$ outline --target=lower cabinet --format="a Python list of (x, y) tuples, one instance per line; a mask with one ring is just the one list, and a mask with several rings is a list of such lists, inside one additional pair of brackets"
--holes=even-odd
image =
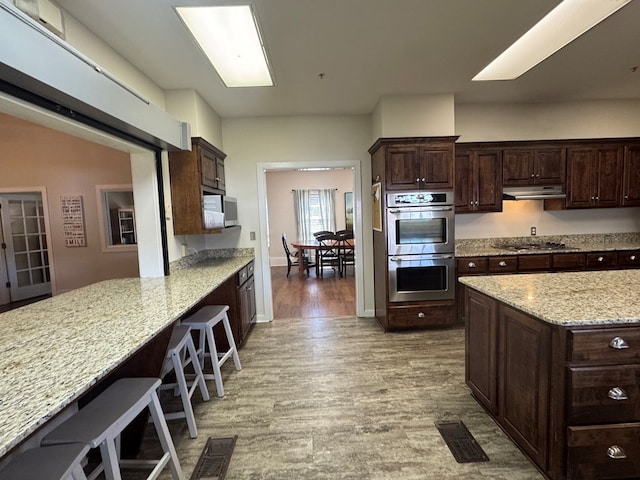
[[(254, 262), (252, 261), (233, 276), (221, 284), (191, 311), (196, 310), (203, 305), (229, 305), (228, 315), (235, 342), (238, 348), (244, 345), (255, 321), (256, 309), (254, 285)], [(217, 348), (225, 351), (228, 347), (222, 323), (214, 327)]]
[(636, 325), (563, 326), (550, 324), (506, 305), (474, 290), (466, 288), (466, 356), (465, 361), (466, 383), (477, 400), (521, 449), (550, 480), (640, 479), (640, 327)]

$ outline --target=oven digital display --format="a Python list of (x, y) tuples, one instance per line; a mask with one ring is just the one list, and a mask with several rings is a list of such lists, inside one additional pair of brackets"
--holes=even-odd
[(400, 245), (435, 244), (443, 244), (447, 242), (447, 218), (418, 218), (414, 219), (395, 219), (395, 231), (396, 235), (395, 244)]

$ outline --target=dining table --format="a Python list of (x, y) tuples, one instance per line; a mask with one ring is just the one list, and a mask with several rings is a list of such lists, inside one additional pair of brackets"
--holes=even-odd
[[(305, 239), (297, 240), (291, 243), (292, 246), (297, 249), (298, 272), (299, 278), (304, 278), (304, 272), (306, 268), (304, 264), (304, 250), (310, 250), (314, 251), (316, 258), (319, 251), (324, 250), (328, 250), (336, 247), (339, 242), (338, 241), (330, 242), (325, 242), (322, 244), (314, 238), (310, 239)], [(355, 239), (346, 239), (347, 244), (352, 247), (355, 246)]]

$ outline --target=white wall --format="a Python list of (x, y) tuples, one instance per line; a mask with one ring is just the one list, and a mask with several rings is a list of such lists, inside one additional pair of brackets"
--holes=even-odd
[(379, 138), (423, 136), (448, 136), (455, 135), (454, 108), (454, 94), (442, 94), (440, 95), (408, 95), (382, 96), (376, 106), (372, 115), (372, 143)]
[[(264, 294), (261, 266), (264, 254), (268, 256), (268, 251), (263, 252), (258, 241), (249, 241), (249, 232), (255, 231), (258, 239), (267, 233), (260, 230), (259, 203), (265, 202), (266, 198), (258, 198), (257, 185), (257, 164), (262, 163), (283, 163), (306, 162), (322, 166), (324, 162), (347, 161), (359, 161), (361, 165), (361, 178), (354, 178), (355, 182), (361, 182), (363, 191), (368, 193), (371, 180), (370, 158), (367, 150), (371, 145), (370, 116), (310, 116), (298, 117), (230, 118), (222, 121), (226, 157), (225, 166), (228, 194), (239, 199), (238, 207), (242, 226), (240, 234), (209, 235), (206, 239), (206, 248), (255, 247), (256, 265), (256, 293), (258, 315), (263, 314)], [(371, 210), (371, 201), (369, 197), (361, 199), (363, 212), (362, 224), (366, 242), (362, 248), (364, 276), (364, 309), (373, 310), (373, 278), (371, 230), (371, 218), (365, 213)]]
[[(460, 135), (459, 142), (554, 139), (636, 137), (640, 136), (640, 101), (628, 101), (567, 102), (554, 104), (456, 105), (456, 134)], [(538, 235), (635, 232), (640, 231), (640, 208), (571, 210), (559, 211), (544, 211), (542, 201), (503, 201), (503, 213), (493, 213), (456, 215), (456, 238), (486, 238), (530, 235), (530, 226), (536, 226)]]
[(223, 151), (223, 145), (221, 121), (219, 116), (205, 101), (196, 90), (190, 89), (183, 89), (181, 90), (172, 90), (166, 91), (166, 108), (167, 112), (179, 119), (190, 124), (191, 132), (191, 137), (201, 137), (206, 139), (210, 143)]

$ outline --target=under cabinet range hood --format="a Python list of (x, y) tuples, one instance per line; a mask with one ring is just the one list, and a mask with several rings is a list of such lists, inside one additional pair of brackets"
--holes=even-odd
[(567, 194), (563, 193), (562, 186), (558, 185), (548, 186), (535, 186), (509, 187), (503, 188), (503, 200), (534, 200), (557, 199), (565, 199)]

